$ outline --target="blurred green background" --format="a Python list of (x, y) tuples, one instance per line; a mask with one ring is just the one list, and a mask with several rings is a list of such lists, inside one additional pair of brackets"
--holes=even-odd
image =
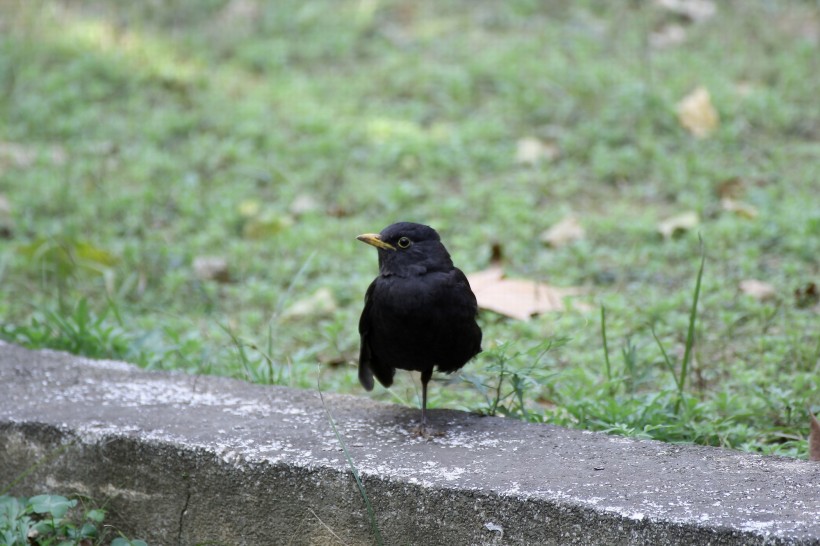
[[(638, 436), (805, 457), (810, 408), (819, 409), (820, 344), (816, 284), (820, 267), (820, 5), (817, 1), (566, 1), (253, 0), (83, 1), (4, 0), (0, 9), (0, 332), (7, 341), (135, 362), (147, 368), (227, 375), (264, 383), (363, 394), (356, 381), (357, 323), (365, 289), (377, 271), (375, 252), (354, 239), (401, 219), (431, 224), (440, 232), (457, 265), (469, 273), (488, 267), (495, 244), (508, 276), (581, 289), (580, 305), (522, 322), (484, 311), (485, 352), (459, 374), (434, 380), (430, 404)], [(694, 350), (683, 375), (683, 356), (701, 253), (699, 237), (703, 237), (706, 259), (697, 313)], [(381, 399), (418, 404), (418, 378), (399, 373), (397, 386), (371, 395)], [(545, 243), (543, 232), (570, 215), (584, 228), (584, 236), (567, 243)], [(706, 133), (698, 137), (681, 117), (682, 100), (702, 86), (710, 98), (690, 112)], [(693, 213), (698, 220), (675, 227), (676, 216)], [(601, 305), (606, 307), (607, 352), (602, 337)], [(750, 279), (764, 283), (762, 292), (741, 283)], [(668, 237), (658, 225), (670, 219)]]

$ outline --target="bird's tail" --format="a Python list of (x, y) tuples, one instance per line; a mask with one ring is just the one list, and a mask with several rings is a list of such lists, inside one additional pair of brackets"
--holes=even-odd
[(358, 374), (360, 383), (367, 391), (371, 391), (374, 386), (373, 372), (369, 365), (371, 358), (371, 354), (369, 346), (363, 336), (361, 342), (361, 346), (359, 358), (359, 363)]
[(374, 386), (374, 379), (372, 371), (366, 363), (360, 361), (358, 373), (360, 383), (364, 387), (366, 391), (371, 391)]

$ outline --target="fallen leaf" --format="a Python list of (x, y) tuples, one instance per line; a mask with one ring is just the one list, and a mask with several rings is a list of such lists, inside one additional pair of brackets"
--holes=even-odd
[(244, 218), (250, 218), (258, 215), (261, 209), (261, 205), (259, 201), (249, 199), (243, 201), (239, 203), (238, 207), (238, 211), (240, 215)]
[(809, 445), (809, 460), (814, 461), (820, 461), (820, 423), (813, 413), (810, 412), (810, 431), (808, 443)]
[(698, 138), (705, 138), (712, 134), (717, 128), (719, 124), (719, 116), (711, 101), (710, 95), (707, 89), (701, 86), (697, 88), (679, 102), (677, 106), (677, 113), (680, 124)]
[(477, 272), (469, 274), (468, 278), (471, 288), (474, 292), (494, 283), (501, 280), (504, 276), (504, 272), (500, 265), (494, 264), (487, 269)]
[(758, 212), (756, 208), (750, 204), (727, 197), (722, 199), (721, 200), (721, 206), (724, 211), (732, 212), (739, 216), (750, 219), (754, 219), (758, 216)]
[[(479, 307), (508, 317), (524, 321), (529, 320), (532, 316), (551, 311), (565, 311), (568, 306), (564, 301), (567, 297), (580, 295), (584, 292), (579, 288), (559, 288), (534, 281), (522, 279), (507, 279), (499, 266), (492, 266), (485, 270), (467, 275), (472, 289), (476, 296)], [(582, 306), (575, 304), (576, 309), (583, 310)]]
[(721, 199), (727, 198), (734, 199), (740, 198), (745, 192), (745, 182), (739, 177), (733, 177), (724, 180), (718, 183), (715, 191)]
[(337, 368), (355, 361), (359, 354), (353, 355), (346, 355), (335, 352), (331, 354), (319, 353), (316, 357), (319, 363), (333, 368)]
[(687, 231), (696, 227), (699, 223), (699, 217), (697, 213), (693, 211), (689, 211), (664, 220), (658, 224), (657, 229), (665, 239), (669, 240), (679, 233)]
[(331, 290), (326, 287), (322, 287), (311, 295), (307, 297), (297, 301), (286, 310), (283, 314), (283, 318), (299, 318), (310, 317), (320, 315), (329, 315), (336, 311), (338, 306), (335, 298)]
[(257, 240), (273, 236), (290, 228), (293, 224), (293, 218), (288, 215), (281, 215), (272, 211), (268, 211), (262, 213), (255, 217), (249, 218), (243, 226), (243, 237), (247, 239), (252, 239)]
[(715, 15), (717, 10), (715, 4), (710, 0), (655, 0), (656, 5), (674, 14), (685, 18), (696, 23), (707, 20)]
[(261, 13), (261, 7), (258, 1), (250, 0), (231, 0), (225, 5), (220, 14), (225, 23), (233, 24), (244, 21), (249, 21), (258, 20)]
[(663, 26), (658, 30), (651, 33), (649, 37), (649, 42), (650, 46), (656, 49), (662, 49), (682, 44), (687, 39), (687, 31), (682, 25), (676, 24), (669, 24)]
[(230, 282), (230, 272), (227, 260), (223, 257), (211, 256), (199, 256), (194, 259), (193, 264), (193, 269), (196, 277), (202, 280), (211, 280), (223, 283)]
[(9, 201), (4, 194), (0, 194), (0, 238), (8, 239), (12, 238), (14, 230), (14, 221), (11, 214), (11, 206)]
[(774, 298), (776, 295), (776, 290), (771, 284), (761, 281), (753, 279), (748, 279), (740, 282), (739, 284), (739, 288), (742, 293), (750, 296), (757, 300), (762, 301)]
[(535, 165), (542, 161), (552, 161), (558, 157), (560, 153), (557, 145), (551, 142), (545, 142), (537, 138), (531, 137), (527, 137), (518, 140), (516, 152), (516, 162), (520, 164), (531, 165)]
[(75, 242), (73, 250), (74, 258), (76, 261), (92, 268), (108, 268), (112, 267), (118, 263), (118, 258), (108, 251), (104, 249), (85, 242)]
[(326, 208), (326, 212), (328, 216), (336, 218), (341, 218), (345, 217), (350, 216), (351, 210), (345, 206), (341, 204), (337, 203), (333, 203)]
[(541, 234), (541, 240), (546, 243), (555, 248), (560, 247), (581, 239), (585, 238), (585, 231), (583, 227), (576, 216), (571, 215), (566, 217)]
[(308, 194), (300, 194), (294, 199), (289, 208), (290, 213), (298, 217), (308, 213), (315, 212), (319, 209), (320, 206), (317, 200), (312, 196)]
[(493, 241), (491, 244), (490, 253), (490, 264), (494, 266), (501, 264), (504, 260), (504, 254), (503, 247), (501, 243), (497, 241)]
[(755, 86), (753, 83), (746, 81), (739, 81), (734, 86), (734, 90), (737, 95), (742, 98), (748, 97), (750, 95), (755, 91)]
[(29, 167), (34, 164), (37, 156), (37, 152), (31, 148), (17, 143), (0, 141), (0, 165), (5, 166), (11, 166), (21, 168)]
[[(39, 154), (38, 150), (34, 147), (12, 142), (8, 142), (0, 141), (0, 167), (12, 166), (18, 168), (25, 168), (30, 167), (35, 164)], [(67, 155), (64, 149), (59, 146), (53, 146), (45, 150), (46, 154), (53, 164), (57, 165), (61, 165), (65, 163), (67, 159)]]
[(800, 308), (808, 308), (820, 303), (820, 294), (815, 283), (810, 282), (803, 288), (797, 288), (795, 292), (796, 307)]
[(67, 278), (81, 270), (104, 276), (111, 273), (111, 268), (119, 262), (118, 257), (104, 249), (85, 242), (69, 238), (57, 237), (50, 238), (38, 238), (29, 244), (18, 247), (17, 252), (22, 256), (37, 263), (42, 264), (62, 278)]

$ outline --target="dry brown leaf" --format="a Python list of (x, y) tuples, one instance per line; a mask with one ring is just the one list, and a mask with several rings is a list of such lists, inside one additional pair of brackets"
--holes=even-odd
[(699, 223), (699, 217), (697, 213), (693, 211), (689, 211), (664, 220), (658, 224), (657, 229), (666, 240), (670, 239), (678, 233), (687, 231), (696, 227)]
[(0, 194), (0, 238), (4, 238), (7, 239), (12, 237), (14, 229), (14, 221), (11, 213), (12, 211), (10, 202), (4, 194)]
[(261, 13), (261, 7), (258, 1), (254, 0), (230, 0), (221, 11), (220, 16), (226, 23), (235, 23), (245, 21), (252, 21), (258, 19)]
[(493, 264), (487, 269), (467, 275), (470, 285), (475, 294), (479, 290), (480, 290), (501, 280), (504, 276), (503, 269), (498, 264)]
[(747, 279), (739, 282), (739, 288), (742, 293), (761, 301), (774, 298), (776, 295), (776, 290), (771, 284), (761, 281), (753, 279)]
[(556, 248), (581, 239), (585, 238), (585, 231), (583, 227), (576, 216), (572, 215), (566, 217), (541, 234), (541, 240), (551, 246)]
[[(581, 288), (557, 288), (546, 284), (524, 279), (506, 279), (500, 267), (492, 266), (486, 270), (467, 275), (472, 289), (476, 296), (479, 307), (511, 318), (525, 321), (538, 314), (553, 311), (565, 311), (568, 307), (564, 299), (570, 296), (576, 296), (582, 293)], [(575, 305), (576, 309), (582, 310), (581, 306)]]
[(808, 308), (818, 304), (820, 301), (820, 291), (818, 291), (817, 285), (813, 282), (809, 282), (804, 288), (802, 287), (797, 288), (794, 292), (796, 306), (799, 308)]
[(701, 86), (697, 88), (679, 102), (677, 106), (678, 119), (682, 126), (692, 133), (696, 138), (705, 138), (712, 134), (717, 128), (719, 124), (719, 116), (711, 101), (710, 95), (707, 89)]
[(556, 144), (549, 142), (545, 142), (537, 138), (531, 137), (527, 137), (518, 140), (516, 151), (516, 162), (520, 164), (530, 165), (534, 165), (542, 161), (552, 161), (557, 158), (560, 152)]
[(687, 32), (685, 28), (678, 24), (669, 24), (663, 26), (658, 30), (651, 33), (649, 37), (649, 42), (650, 46), (656, 49), (662, 49), (682, 44), (687, 39)]
[(710, 0), (656, 0), (656, 5), (684, 18), (696, 23), (707, 20), (715, 15), (717, 10), (715, 4)]
[(193, 264), (193, 269), (196, 277), (202, 280), (211, 280), (223, 283), (230, 282), (230, 273), (228, 264), (226, 259), (222, 257), (212, 256), (199, 256), (194, 259)]
[(810, 431), (808, 443), (809, 445), (809, 460), (814, 461), (820, 461), (820, 423), (814, 415), (814, 414), (810, 412)]
[(750, 219), (755, 219), (758, 215), (758, 210), (753, 206), (744, 202), (729, 198), (723, 198), (721, 201), (721, 208), (725, 211), (734, 213), (739, 216)]
[(724, 180), (718, 183), (716, 189), (717, 196), (722, 199), (726, 198), (737, 199), (741, 197), (745, 192), (745, 182), (739, 177), (733, 177)]
[(746, 81), (739, 81), (734, 86), (734, 90), (737, 95), (742, 98), (748, 97), (754, 92), (756, 88), (754, 84), (750, 82)]
[(341, 218), (346, 217), (351, 215), (352, 211), (344, 205), (337, 203), (329, 204), (325, 211), (330, 217)]

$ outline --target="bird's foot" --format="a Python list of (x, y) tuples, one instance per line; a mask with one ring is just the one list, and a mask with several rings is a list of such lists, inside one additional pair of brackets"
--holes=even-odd
[(436, 430), (432, 428), (428, 425), (420, 425), (412, 429), (412, 434), (417, 437), (423, 438), (427, 440), (432, 439), (436, 437), (441, 437), (446, 434), (442, 431)]

